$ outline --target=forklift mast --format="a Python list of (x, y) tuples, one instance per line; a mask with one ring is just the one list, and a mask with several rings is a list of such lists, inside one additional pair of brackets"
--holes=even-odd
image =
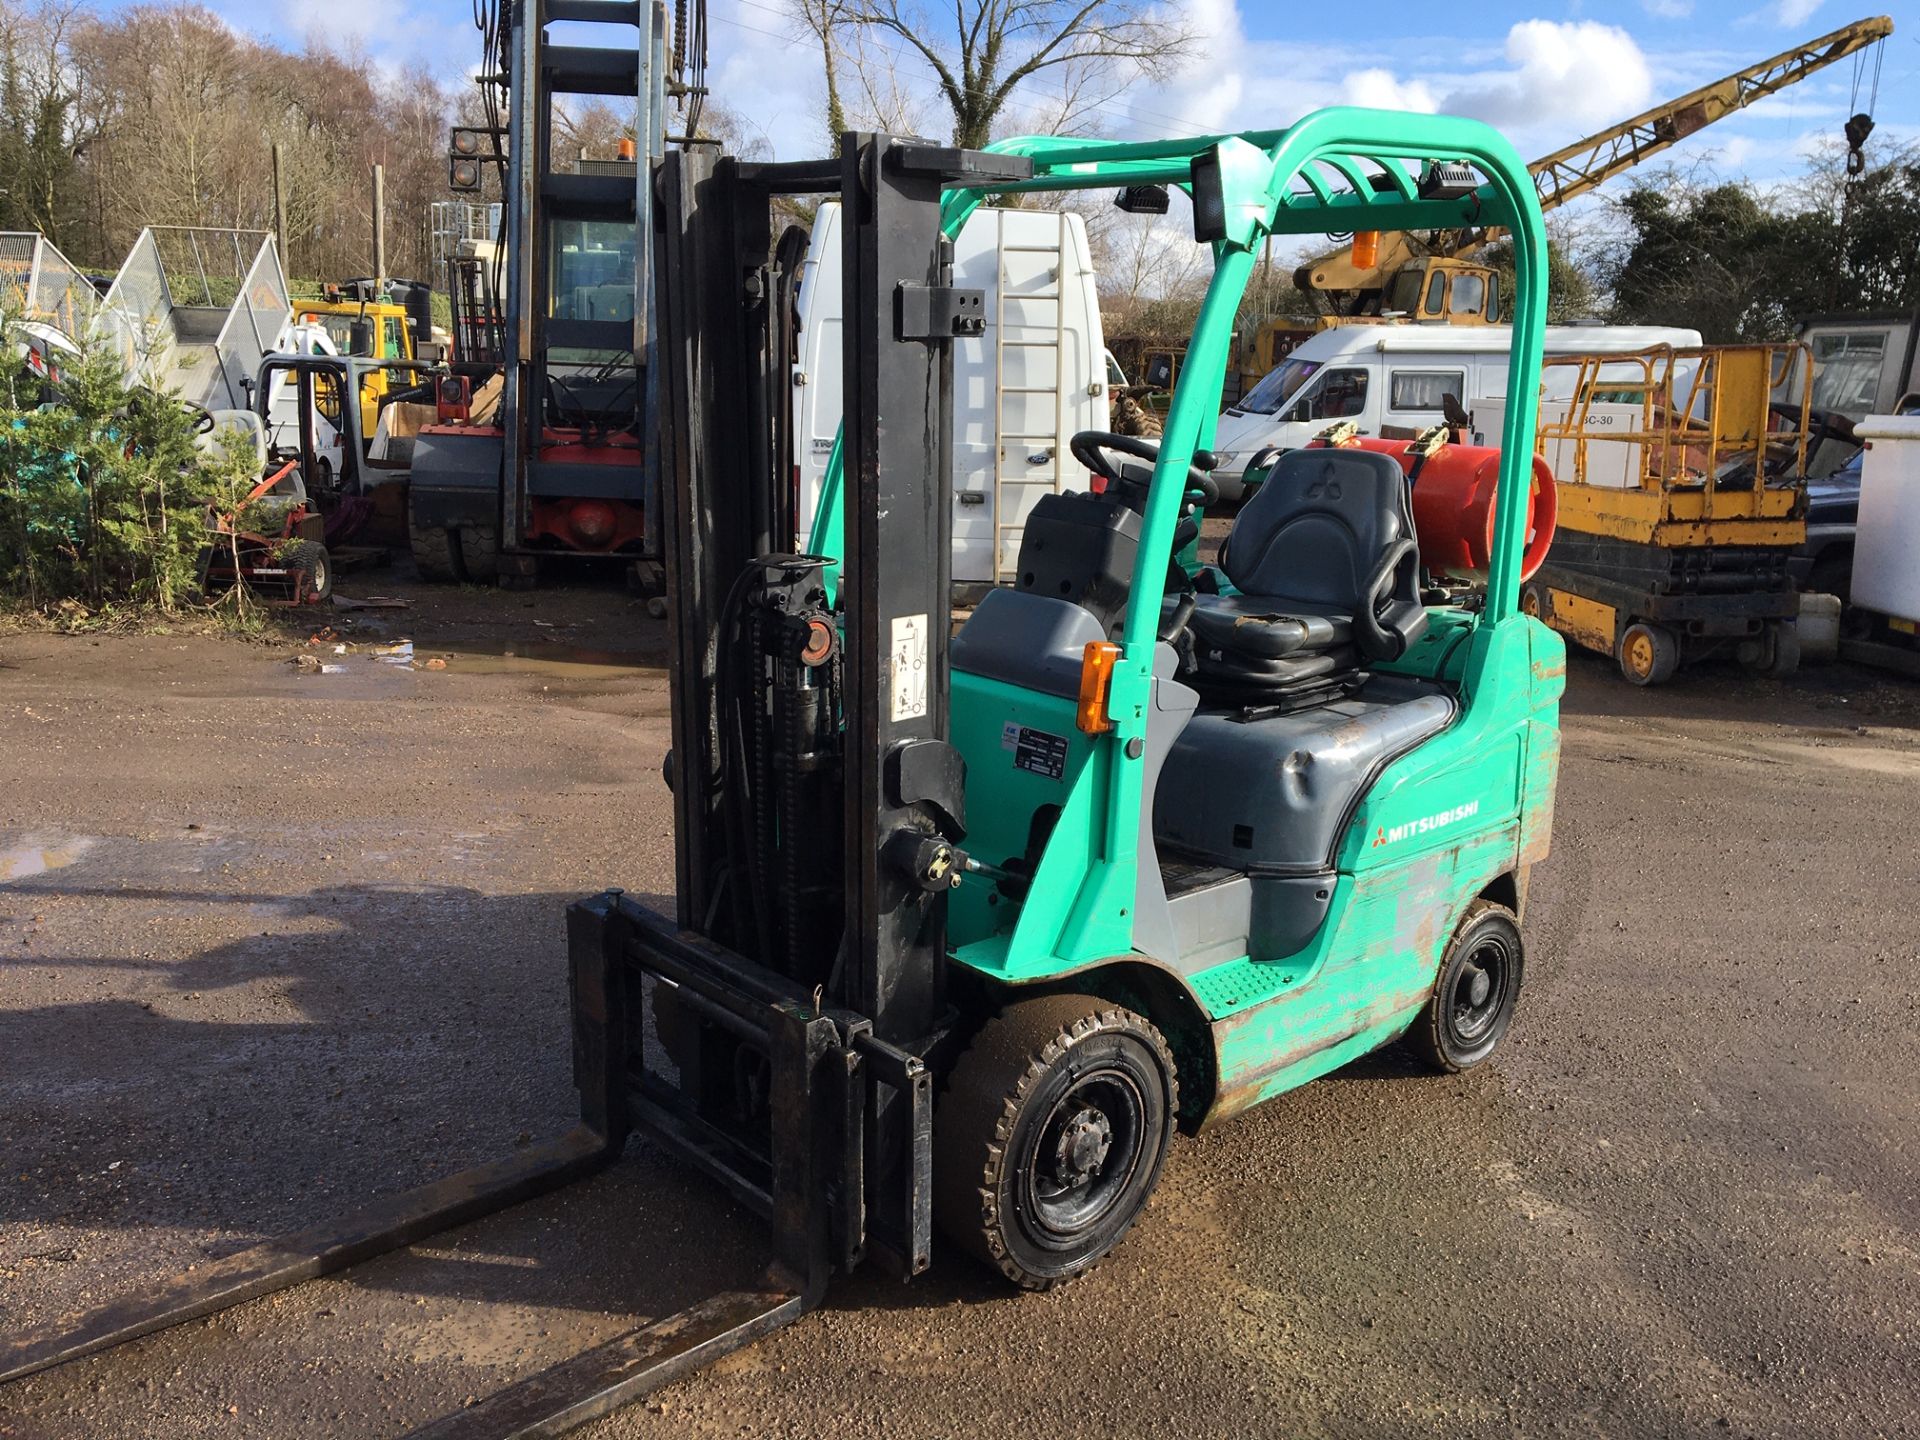
[[(504, 255), (499, 548), (507, 556), (569, 533), (564, 502), (585, 500), (639, 505), (647, 490), (641, 438), (647, 433), (649, 321), (653, 287), (648, 249), (650, 168), (665, 147), (666, 12), (659, 0), (513, 0), (502, 8), (492, 43), (505, 60)], [(644, 153), (601, 164), (563, 154), (555, 133), (556, 116), (572, 99), (588, 96), (630, 100)], [(572, 43), (583, 31), (597, 43)], [(542, 501), (555, 509), (536, 519)]]
[[(618, 910), (630, 1005), (646, 988), (633, 977), (679, 971), (688, 943), (760, 958), (815, 1015), (839, 1016), (835, 1050), (848, 1062), (833, 1110), (861, 1133), (813, 1153), (844, 1157), (833, 1242), (840, 1265), (856, 1263), (871, 1239), (907, 1274), (925, 1268), (930, 1251), (931, 1050), (945, 1013), (946, 905), (964, 821), (964, 764), (947, 739), (946, 671), (951, 514), (928, 494), (925, 476), (946, 473), (952, 380), (950, 340), (983, 325), (983, 296), (951, 288), (951, 247), (940, 233), (943, 186), (954, 181), (1023, 178), (1031, 162), (855, 133), (837, 161), (754, 165), (698, 147), (665, 158), (659, 190), (662, 517), (673, 632), (677, 909), (674, 924), (626, 903)], [(840, 595), (845, 645), (828, 599), (828, 558), (784, 552), (785, 452), (713, 398), (757, 393), (784, 341), (786, 307), (742, 301), (782, 293), (795, 249), (772, 236), (772, 200), (790, 195), (834, 195), (844, 203), (846, 482), (865, 500), (851, 512)], [(780, 1156), (723, 1117), (739, 1097), (665, 1090), (643, 1077), (641, 1095), (737, 1174), (766, 1176), (743, 1196), (774, 1214)], [(738, 1028), (635, 1008), (639, 1030), (678, 1029), (668, 1042), (683, 1076), (702, 1042), (731, 1049)], [(819, 1080), (774, 1076), (773, 1093), (818, 1091)], [(800, 1275), (814, 1273), (799, 1245), (789, 1251)]]

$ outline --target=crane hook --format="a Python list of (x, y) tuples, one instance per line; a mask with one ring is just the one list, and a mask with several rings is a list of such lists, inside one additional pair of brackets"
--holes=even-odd
[(1849, 177), (1857, 177), (1863, 173), (1866, 167), (1866, 158), (1863, 152), (1863, 146), (1875, 127), (1875, 122), (1869, 114), (1862, 112), (1854, 114), (1845, 124), (1844, 131), (1848, 147), (1846, 166)]

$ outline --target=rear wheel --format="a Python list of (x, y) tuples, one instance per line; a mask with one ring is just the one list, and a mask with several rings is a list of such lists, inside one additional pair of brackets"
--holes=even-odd
[(1678, 669), (1680, 650), (1678, 638), (1664, 626), (1636, 621), (1623, 633), (1617, 648), (1617, 659), (1623, 676), (1635, 685), (1648, 686), (1666, 683)]
[(1477, 899), (1469, 906), (1444, 953), (1431, 997), (1405, 1038), (1408, 1048), (1441, 1071), (1454, 1074), (1477, 1064), (1491, 1055), (1509, 1028), (1523, 977), (1524, 948), (1515, 912), (1492, 901)]
[(1123, 1238), (1156, 1185), (1172, 1136), (1177, 1105), (1175, 1066), (1164, 1039), (1146, 1018), (1093, 996), (1061, 995), (1020, 1002), (988, 1022), (954, 1067), (935, 1123), (935, 1218), (951, 1240), (1025, 1289), (1046, 1290), (1087, 1272)]

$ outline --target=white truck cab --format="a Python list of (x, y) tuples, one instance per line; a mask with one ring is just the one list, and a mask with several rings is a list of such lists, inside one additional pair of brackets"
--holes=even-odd
[[(953, 578), (956, 586), (981, 587), (1012, 579), (1027, 514), (1045, 493), (1089, 488), (1090, 475), (1067, 451), (1074, 432), (1108, 429), (1110, 359), (1106, 352), (1091, 256), (1082, 217), (1066, 211), (983, 207), (970, 218), (955, 242), (954, 285), (986, 291), (986, 334), (953, 342)], [(804, 549), (842, 412), (842, 290), (840, 206), (828, 201), (815, 216), (798, 291), (800, 330), (792, 382), (799, 546)]]
[[(1509, 326), (1353, 325), (1336, 327), (1313, 335), (1219, 417), (1213, 449), (1220, 462), (1214, 474), (1225, 500), (1244, 493), (1244, 472), (1250, 460), (1269, 445), (1291, 450), (1305, 445), (1335, 420), (1352, 420), (1363, 435), (1419, 431), (1441, 422), (1448, 396), (1469, 411), (1477, 400), (1506, 397)], [(1659, 345), (1683, 347), (1700, 345), (1700, 332), (1676, 327), (1550, 326), (1545, 332), (1546, 355), (1629, 352)]]

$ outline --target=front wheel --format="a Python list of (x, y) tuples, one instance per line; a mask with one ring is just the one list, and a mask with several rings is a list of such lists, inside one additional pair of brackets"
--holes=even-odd
[(1442, 1072), (1457, 1073), (1481, 1062), (1493, 1053), (1509, 1028), (1523, 978), (1524, 949), (1517, 917), (1507, 907), (1479, 898), (1470, 905), (1444, 953), (1432, 994), (1405, 1039), (1410, 1050)]
[(1024, 1289), (1044, 1291), (1087, 1272), (1124, 1237), (1156, 1185), (1170, 1143), (1178, 1101), (1174, 1061), (1164, 1039), (1146, 1018), (1091, 995), (1060, 995), (1019, 1002), (988, 1022), (955, 1066), (935, 1119), (935, 1218), (950, 1239)]
[(293, 581), (293, 597), (296, 602), (323, 603), (330, 598), (333, 588), (333, 574), (330, 555), (324, 546), (316, 541), (294, 541), (282, 561)]

